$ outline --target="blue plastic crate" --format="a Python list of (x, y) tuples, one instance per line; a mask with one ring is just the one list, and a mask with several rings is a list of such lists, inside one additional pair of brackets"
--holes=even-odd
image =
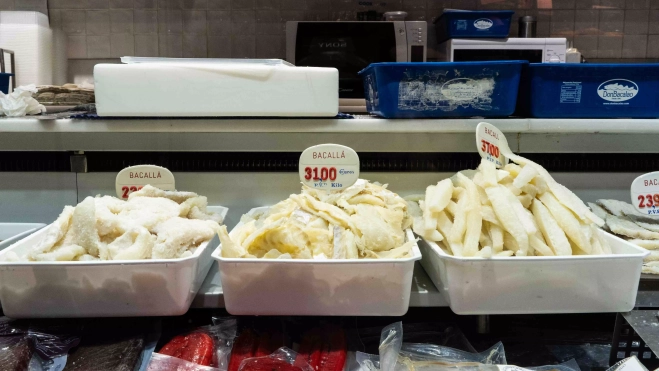
[(3, 94), (8, 94), (9, 90), (10, 82), (10, 77), (14, 75), (10, 73), (0, 73), (0, 92), (5, 93)]
[(374, 63), (359, 72), (363, 79), (367, 109), (371, 113), (387, 118), (425, 118), (481, 116), (486, 117), (497, 117), (508, 116), (514, 113), (518, 90), (521, 68), (528, 61), (484, 61), (478, 62), (391, 63)]
[(528, 66), (527, 81), (522, 89), (529, 102), (529, 112), (532, 117), (548, 118), (659, 118), (659, 64), (587, 64), (532, 64)]
[(507, 38), (509, 33), (512, 15), (515, 11), (475, 11), (445, 10), (443, 13), (435, 22), (438, 43), (448, 39), (455, 38)]

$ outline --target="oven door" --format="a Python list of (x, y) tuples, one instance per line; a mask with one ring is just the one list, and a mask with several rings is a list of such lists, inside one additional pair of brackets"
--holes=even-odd
[(362, 79), (357, 73), (371, 63), (405, 61), (407, 57), (406, 35), (404, 22), (288, 22), (287, 27), (287, 43), (294, 42), (294, 48), (287, 44), (287, 59), (297, 66), (331, 67), (339, 69), (339, 98), (364, 98), (364, 93)]
[(472, 61), (510, 60), (526, 60), (532, 63), (544, 63), (544, 50), (540, 47), (538, 48), (516, 49), (463, 49), (455, 48), (453, 51), (453, 56), (452, 60), (455, 62)]

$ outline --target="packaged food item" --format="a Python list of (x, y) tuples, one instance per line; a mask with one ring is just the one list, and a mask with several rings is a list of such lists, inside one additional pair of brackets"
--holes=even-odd
[(228, 368), (228, 371), (238, 371), (239, 368), (242, 361), (255, 355), (258, 344), (256, 335), (251, 329), (245, 329), (238, 337), (234, 343)]
[(427, 240), (436, 242), (446, 253), (459, 257), (534, 256), (595, 255), (613, 254), (608, 242), (597, 232), (597, 228), (604, 225), (604, 221), (590, 210), (580, 199), (565, 187), (555, 181), (543, 167), (516, 155), (512, 160), (516, 161), (499, 170), (490, 162), (483, 159), (477, 170), (464, 171), (427, 188), (425, 195), (408, 202), (413, 221), (413, 231)]
[(105, 336), (94, 339), (90, 338), (85, 338), (82, 344), (70, 353), (64, 371), (88, 370), (94, 368), (106, 370), (132, 370), (140, 365), (141, 355), (144, 348), (144, 339), (143, 334), (138, 334), (110, 336)]
[(237, 371), (315, 371), (309, 364), (297, 360), (298, 356), (295, 352), (288, 348), (282, 347), (271, 354), (266, 356), (249, 358), (242, 361)]
[(174, 337), (170, 340), (160, 349), (158, 353), (164, 355), (181, 359), (198, 365), (215, 367), (225, 371), (228, 367), (228, 362), (236, 335), (237, 320), (233, 318), (218, 320), (216, 325), (199, 327), (187, 333), (181, 334)]
[(87, 321), (84, 326), (79, 345), (70, 350), (63, 371), (82, 371), (94, 369), (101, 370), (132, 370), (139, 369), (144, 361), (143, 355), (148, 341), (148, 325), (151, 321), (144, 319), (104, 319), (95, 321)]
[(178, 358), (156, 353), (153, 354), (145, 371), (219, 371), (218, 368), (208, 366), (204, 366)]
[(443, 367), (450, 366), (454, 368), (458, 365), (492, 365), (496, 364), (505, 365), (506, 361), (503, 345), (499, 342), (489, 349), (481, 353), (471, 353), (447, 347), (431, 344), (403, 343), (403, 331), (402, 322), (397, 322), (383, 328), (381, 335), (379, 351), (379, 357), (372, 355), (357, 352), (356, 358), (361, 370), (366, 371), (378, 370), (387, 371), (420, 370), (435, 370), (431, 367)]
[(194, 363), (205, 366), (210, 366), (213, 360), (213, 354), (214, 344), (213, 340), (208, 334), (201, 332), (195, 332), (189, 334), (176, 336), (159, 351), (160, 354), (166, 355), (182, 359)]
[(11, 261), (29, 260), (34, 261), (78, 261), (166, 259), (190, 257), (197, 247), (211, 239), (216, 233), (222, 220), (221, 216), (207, 211), (207, 198), (192, 192), (164, 191), (148, 185), (131, 194), (127, 201), (108, 196), (87, 197), (76, 206), (66, 206), (56, 221), (47, 227), (47, 231), (43, 237), (26, 256), (19, 256), (10, 250), (4, 258)]
[(265, 357), (270, 355), (278, 349), (284, 346), (283, 336), (280, 331), (272, 328), (268, 329), (261, 329), (257, 332), (254, 328), (245, 328), (238, 337), (234, 343), (228, 368), (229, 371), (239, 371), (243, 361), (253, 358)]
[(322, 328), (315, 328), (306, 333), (302, 339), (294, 365), (300, 367), (310, 365), (316, 371), (343, 371), (346, 362), (347, 352), (346, 339), (344, 331), (340, 328), (331, 326), (326, 326)]
[(387, 186), (360, 179), (353, 185), (343, 190), (330, 192), (303, 186), (302, 193), (292, 195), (287, 199), (271, 207), (267, 213), (254, 216), (245, 215), (242, 219), (243, 224), (233, 230), (229, 236), (225, 227), (220, 227), (219, 237), (222, 243), (222, 257), (229, 258), (308, 259), (358, 259), (399, 258), (410, 257), (414, 241), (406, 241), (405, 230), (412, 225), (407, 215), (407, 204), (400, 196), (386, 189)]
[(501, 342), (481, 353), (472, 353), (433, 344), (409, 343), (403, 343), (402, 322), (397, 322), (386, 327), (382, 330), (379, 351), (379, 356), (357, 352), (356, 356), (359, 371), (504, 371), (580, 371), (579, 367), (574, 360), (569, 361), (559, 365), (524, 368), (507, 364), (504, 348)]

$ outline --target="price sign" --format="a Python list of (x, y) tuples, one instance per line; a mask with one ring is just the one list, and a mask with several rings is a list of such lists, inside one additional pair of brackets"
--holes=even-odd
[(137, 191), (146, 185), (151, 185), (163, 190), (175, 191), (175, 182), (173, 174), (166, 168), (153, 165), (140, 165), (136, 166), (128, 167), (118, 173), (115, 181), (115, 185), (117, 196), (122, 199), (126, 200), (131, 193)]
[(651, 172), (638, 177), (632, 182), (631, 189), (631, 193), (632, 203), (639, 212), (648, 215), (659, 215), (659, 172)]
[(479, 154), (485, 159), (495, 164), (498, 169), (506, 165), (508, 160), (501, 152), (501, 147), (508, 148), (507, 141), (504, 134), (497, 128), (495, 126), (485, 122), (482, 122), (478, 124), (476, 131), (476, 142)]
[(360, 171), (360, 164), (358, 154), (352, 149), (345, 146), (334, 144), (322, 144), (307, 148), (300, 157), (299, 164), (299, 176), (303, 184), (313, 188), (325, 190), (339, 190), (344, 189), (352, 185), (358, 180)]

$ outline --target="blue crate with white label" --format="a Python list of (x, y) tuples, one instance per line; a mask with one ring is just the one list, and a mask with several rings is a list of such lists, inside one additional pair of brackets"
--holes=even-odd
[(363, 79), (367, 109), (369, 113), (388, 118), (429, 118), (452, 117), (503, 117), (511, 115), (515, 109), (521, 69), (528, 61), (484, 61), (480, 62), (385, 63), (372, 63), (359, 73)]
[(457, 38), (507, 38), (510, 30), (511, 19), (515, 11), (475, 11), (453, 10), (446, 9), (442, 14), (435, 22), (435, 26), (437, 35), (437, 41), (442, 42), (448, 39)]
[(531, 116), (541, 118), (659, 118), (659, 64), (529, 64), (521, 94), (528, 100), (528, 108)]

